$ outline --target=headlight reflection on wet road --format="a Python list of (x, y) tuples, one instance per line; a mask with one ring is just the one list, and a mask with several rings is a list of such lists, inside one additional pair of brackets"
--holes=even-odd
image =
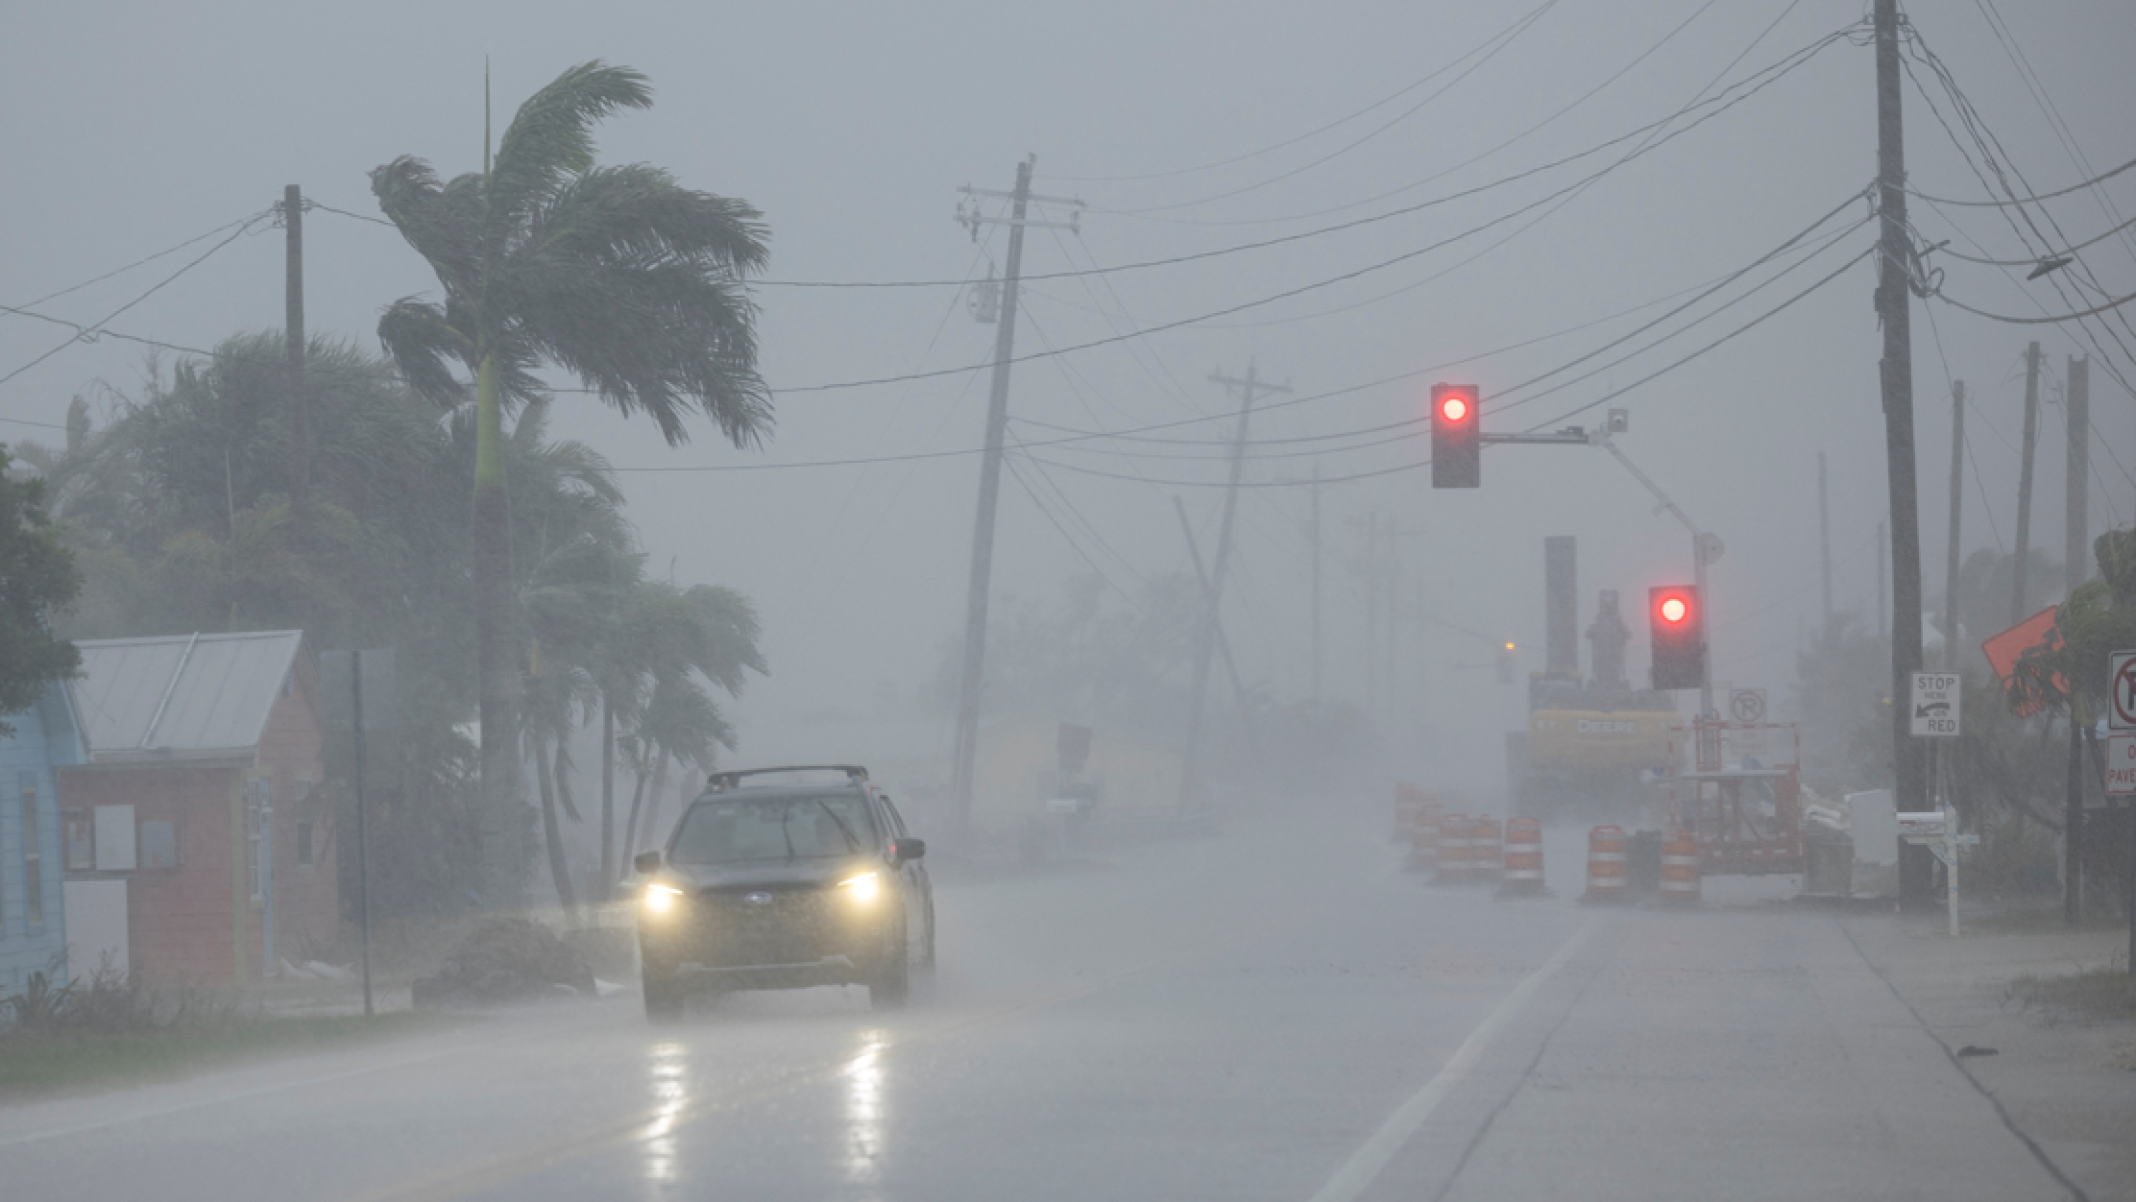
[(882, 1105), (883, 1070), (879, 1059), (887, 1046), (887, 1033), (879, 1029), (861, 1031), (862, 1049), (843, 1069), (841, 1075), (845, 1083), (845, 1122), (843, 1166), (845, 1180), (852, 1184), (877, 1184), (880, 1178), (880, 1157), (883, 1150)]
[(655, 1109), (643, 1140), (646, 1180), (671, 1184), (678, 1180), (675, 1129), (691, 1100), (685, 1074), (687, 1046), (679, 1042), (665, 1041), (649, 1046), (648, 1078)]

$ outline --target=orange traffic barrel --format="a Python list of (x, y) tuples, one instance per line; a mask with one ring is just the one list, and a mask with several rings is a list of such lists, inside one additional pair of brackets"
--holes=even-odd
[(1590, 830), (1587, 875), (1587, 888), (1583, 900), (1603, 902), (1623, 901), (1627, 896), (1627, 846), (1625, 832), (1615, 825), (1599, 825)]
[(1499, 821), (1493, 818), (1479, 818), (1470, 827), (1469, 855), (1471, 875), (1476, 881), (1485, 882), (1497, 879), (1502, 871), (1503, 844), (1502, 827)]
[(1675, 830), (1668, 833), (1662, 848), (1659, 891), (1662, 902), (1683, 905), (1697, 904), (1701, 896), (1701, 861), (1699, 845), (1694, 834), (1686, 830)]
[(1532, 818), (1513, 818), (1505, 827), (1501, 893), (1540, 893), (1544, 887), (1542, 835), (1539, 820)]
[(1437, 803), (1427, 803), (1410, 831), (1410, 863), (1413, 868), (1436, 870), (1439, 860), (1439, 825), (1442, 818)]
[(1458, 814), (1447, 814), (1438, 819), (1436, 880), (1449, 883), (1464, 882), (1471, 880), (1470, 823), (1466, 816)]

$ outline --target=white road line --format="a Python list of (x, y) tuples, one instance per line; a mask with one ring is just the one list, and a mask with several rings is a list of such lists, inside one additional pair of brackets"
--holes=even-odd
[(1534, 994), (1568, 961), (1599, 921), (1591, 916), (1551, 958), (1517, 985), (1465, 1039), (1439, 1072), (1391, 1114), (1385, 1123), (1360, 1147), (1313, 1196), (1311, 1202), (1353, 1202), (1369, 1188), (1400, 1149), (1414, 1136), (1441, 1102), (1464, 1079), (1500, 1031), (1517, 1015)]

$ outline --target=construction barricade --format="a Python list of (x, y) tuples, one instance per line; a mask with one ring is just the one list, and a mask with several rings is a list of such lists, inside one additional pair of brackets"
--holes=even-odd
[(1688, 830), (1670, 831), (1663, 844), (1660, 871), (1659, 897), (1662, 902), (1677, 905), (1694, 905), (1701, 899), (1701, 854), (1696, 836)]
[(1582, 900), (1588, 902), (1620, 902), (1627, 899), (1627, 848), (1625, 832), (1615, 825), (1599, 825), (1590, 831), (1587, 872), (1587, 888)]
[(1502, 894), (1536, 894), (1544, 891), (1544, 867), (1541, 829), (1539, 820), (1532, 818), (1514, 818), (1506, 824), (1504, 836), (1503, 869), (1500, 890)]
[(1440, 804), (1434, 800), (1426, 800), (1410, 830), (1409, 868), (1413, 871), (1436, 871), (1439, 857), (1438, 847), (1439, 829), (1442, 813)]
[(1437, 840), (1436, 882), (1452, 884), (1465, 883), (1472, 879), (1470, 847), (1470, 821), (1465, 815), (1447, 814), (1439, 818)]
[(1470, 827), (1469, 854), (1471, 879), (1476, 883), (1491, 884), (1499, 880), (1503, 865), (1503, 831), (1500, 822), (1494, 818), (1477, 818)]

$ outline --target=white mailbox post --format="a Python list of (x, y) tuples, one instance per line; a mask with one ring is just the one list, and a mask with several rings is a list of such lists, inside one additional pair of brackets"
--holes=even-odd
[(1959, 835), (1955, 810), (1900, 812), (1897, 816), (1900, 836), (1904, 842), (1926, 846), (1946, 868), (1949, 933), (1954, 938), (1960, 935), (1958, 847), (1979, 844), (1979, 835)]

